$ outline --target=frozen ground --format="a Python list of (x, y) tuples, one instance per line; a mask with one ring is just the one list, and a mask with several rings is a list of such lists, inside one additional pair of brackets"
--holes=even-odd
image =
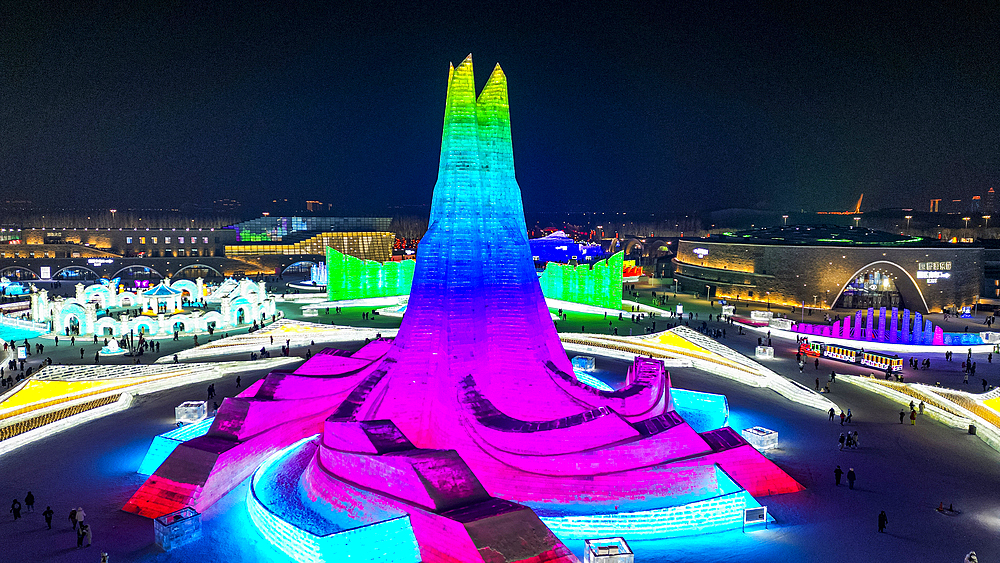
[[(808, 489), (802, 493), (763, 498), (777, 522), (769, 528), (683, 539), (631, 543), (638, 562), (724, 561), (771, 562), (785, 559), (822, 562), (911, 561), (960, 562), (968, 549), (975, 549), (983, 562), (1000, 560), (1000, 455), (975, 437), (921, 418), (915, 427), (898, 424), (899, 405), (846, 384), (834, 384), (832, 399), (855, 415), (851, 428), (860, 431), (860, 449), (838, 452), (836, 440), (842, 428), (821, 413), (796, 405), (767, 390), (753, 389), (693, 370), (671, 370), (676, 387), (727, 394), (732, 412), (730, 424), (737, 429), (757, 424), (780, 431), (780, 449), (768, 455)], [(288, 561), (254, 533), (244, 507), (245, 484), (203, 515), (205, 537), (196, 543), (165, 554), (152, 545), (152, 522), (119, 510), (143, 480), (135, 471), (152, 437), (171, 428), (173, 407), (185, 400), (202, 398), (206, 384), (195, 385), (141, 397), (133, 408), (49, 438), (0, 457), (0, 500), (7, 498), (0, 519), (0, 551), (5, 561), (99, 562), (101, 550), (110, 552), (110, 562)], [(794, 342), (785, 345), (775, 342), (780, 357), (767, 365), (810, 386), (817, 374), (828, 374), (833, 363), (824, 363), (818, 372), (810, 365), (801, 376), (793, 363)], [(77, 551), (67, 518), (70, 508), (83, 506), (94, 533), (94, 547)], [(29, 489), (36, 495), (36, 510), (15, 523), (8, 512), (10, 498), (22, 499)], [(833, 486), (833, 471), (836, 465), (858, 472), (856, 490)], [(723, 342), (745, 353), (756, 344), (756, 335), (733, 336)], [(957, 361), (950, 367), (939, 361), (945, 384), (961, 384)], [(626, 363), (598, 360), (598, 368), (623, 375)], [(46, 530), (41, 514), (47, 504), (55, 509), (54, 530)], [(876, 516), (883, 509), (889, 517), (888, 534), (876, 533)], [(942, 500), (962, 512), (948, 517), (934, 510)], [(236, 393), (232, 380), (216, 383), (222, 396)], [(577, 555), (582, 555), (582, 542), (568, 542)]]

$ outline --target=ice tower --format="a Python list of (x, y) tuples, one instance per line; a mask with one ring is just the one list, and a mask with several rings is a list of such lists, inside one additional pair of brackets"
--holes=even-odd
[[(501, 550), (505, 561), (569, 561), (575, 559), (541, 522), (565, 537), (598, 537), (625, 532), (635, 540), (740, 527), (745, 507), (758, 505), (752, 496), (798, 491), (802, 487), (727, 427), (698, 434), (673, 409), (669, 376), (661, 361), (637, 357), (621, 390), (601, 391), (577, 382), (545, 305), (529, 251), (519, 189), (514, 178), (506, 79), (498, 65), (476, 99), (471, 55), (450, 71), (438, 179), (434, 189), (429, 230), (421, 242), (407, 311), (396, 340), (378, 340), (353, 353), (325, 349), (292, 373), (275, 372), (235, 399), (226, 399), (208, 435), (180, 445), (124, 508), (153, 517), (185, 505), (205, 509), (277, 452), (312, 434), (323, 434), (309, 445), (316, 453), (268, 462), (262, 484), (273, 471), (295, 472), (276, 481), (297, 483), (312, 505), (288, 510), (291, 515), (311, 511), (344, 526), (342, 514), (361, 527), (407, 519), (423, 561), (491, 560)], [(261, 529), (296, 527), (281, 519), (282, 507), (258, 498), (253, 488), (248, 501)], [(288, 540), (286, 534), (269, 538), (277, 544)]]

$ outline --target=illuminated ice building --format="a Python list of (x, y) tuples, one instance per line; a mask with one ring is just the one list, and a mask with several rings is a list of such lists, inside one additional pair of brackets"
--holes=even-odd
[(799, 491), (803, 488), (727, 426), (698, 434), (674, 409), (669, 376), (660, 360), (637, 358), (622, 389), (605, 392), (578, 382), (550, 319), (531, 260), (511, 149), (506, 79), (498, 65), (476, 99), (471, 56), (450, 71), (438, 180), (434, 189), (429, 231), (421, 241), (408, 310), (396, 339), (374, 341), (354, 353), (325, 349), (293, 372), (273, 372), (240, 395), (223, 403), (209, 433), (179, 445), (125, 506), (126, 510), (153, 518), (188, 505), (202, 511), (253, 474), (246, 504), (257, 529), (272, 543), (299, 561), (477, 561), (577, 561), (561, 540), (625, 535), (626, 540), (692, 534), (740, 527), (746, 507), (758, 506), (753, 496)]

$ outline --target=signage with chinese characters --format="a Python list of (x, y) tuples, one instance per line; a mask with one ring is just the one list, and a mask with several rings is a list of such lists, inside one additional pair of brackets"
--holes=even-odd
[(111, 264), (115, 261), (110, 258), (87, 258), (87, 263), (92, 266), (99, 267), (105, 265)]
[(51, 279), (51, 266), (42, 266), (38, 269), (40, 269), (40, 279)]
[(708, 253), (709, 255), (709, 251), (708, 249), (699, 247), (692, 250), (693, 253), (698, 256), (698, 257), (703, 259)]
[(952, 267), (952, 262), (948, 261), (941, 262), (918, 262), (917, 278), (926, 280), (926, 284), (936, 284), (939, 279), (945, 279), (950, 278), (950, 271)]

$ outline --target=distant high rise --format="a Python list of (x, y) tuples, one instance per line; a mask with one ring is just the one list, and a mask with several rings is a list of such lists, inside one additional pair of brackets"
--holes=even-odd
[(995, 192), (993, 188), (990, 188), (986, 194), (983, 204), (983, 212), (991, 214), (996, 210), (995, 205)]
[(969, 207), (969, 211), (974, 214), (979, 213), (982, 208), (982, 200), (981, 196), (977, 195), (973, 196)]

